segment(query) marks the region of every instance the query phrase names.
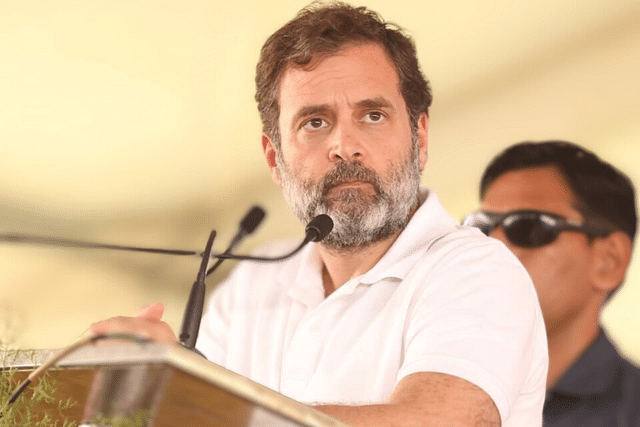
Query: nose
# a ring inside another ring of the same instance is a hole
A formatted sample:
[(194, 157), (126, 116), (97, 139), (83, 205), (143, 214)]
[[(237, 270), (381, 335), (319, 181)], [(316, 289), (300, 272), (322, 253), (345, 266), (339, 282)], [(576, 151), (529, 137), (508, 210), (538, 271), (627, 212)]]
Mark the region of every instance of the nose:
[(336, 129), (330, 143), (329, 156), (330, 160), (334, 162), (339, 160), (351, 162), (356, 160), (361, 161), (364, 155), (364, 148), (356, 129), (355, 130), (351, 124), (343, 124)]

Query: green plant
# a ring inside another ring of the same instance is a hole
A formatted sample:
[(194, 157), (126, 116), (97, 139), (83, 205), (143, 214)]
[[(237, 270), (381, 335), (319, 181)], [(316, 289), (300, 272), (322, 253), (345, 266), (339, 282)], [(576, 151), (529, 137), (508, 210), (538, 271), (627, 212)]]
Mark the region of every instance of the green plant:
[[(48, 371), (35, 383), (30, 385), (14, 403), (5, 407), (18, 384), (22, 381), (24, 374), (13, 368), (9, 368), (19, 355), (25, 355), (33, 360), (35, 356), (34, 352), (22, 350), (3, 350), (2, 355), (2, 366), (0, 386), (0, 407), (4, 407), (0, 420), (0, 427), (77, 427), (78, 421), (70, 418), (64, 414), (77, 404), (72, 398), (60, 399), (56, 398), (55, 393), (58, 386), (57, 381)], [(49, 408), (53, 407), (55, 411), (43, 411), (39, 409), (44, 403)]]
[(111, 417), (100, 415), (94, 418), (93, 423), (99, 426), (122, 427), (145, 427), (148, 425), (151, 415), (151, 411), (141, 409), (136, 411), (131, 415), (123, 419), (118, 419)]

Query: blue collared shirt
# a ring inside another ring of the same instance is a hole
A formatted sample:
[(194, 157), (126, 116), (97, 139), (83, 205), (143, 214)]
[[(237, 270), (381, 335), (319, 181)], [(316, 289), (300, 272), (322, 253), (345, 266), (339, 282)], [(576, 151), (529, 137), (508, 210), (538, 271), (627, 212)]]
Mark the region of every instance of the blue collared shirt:
[(555, 386), (548, 391), (543, 412), (544, 427), (640, 427), (640, 369), (621, 356), (602, 330), (596, 340), (569, 369)]

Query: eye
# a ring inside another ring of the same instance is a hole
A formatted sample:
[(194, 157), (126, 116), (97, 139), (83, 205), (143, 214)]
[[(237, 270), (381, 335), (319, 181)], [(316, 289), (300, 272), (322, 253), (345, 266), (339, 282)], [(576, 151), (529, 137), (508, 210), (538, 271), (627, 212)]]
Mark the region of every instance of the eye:
[(306, 121), (303, 126), (304, 128), (312, 130), (316, 130), (324, 128), (328, 126), (328, 124), (324, 119), (318, 118), (313, 118)]
[(377, 123), (381, 122), (384, 118), (384, 114), (382, 112), (378, 111), (371, 111), (364, 115), (363, 121), (370, 123)]

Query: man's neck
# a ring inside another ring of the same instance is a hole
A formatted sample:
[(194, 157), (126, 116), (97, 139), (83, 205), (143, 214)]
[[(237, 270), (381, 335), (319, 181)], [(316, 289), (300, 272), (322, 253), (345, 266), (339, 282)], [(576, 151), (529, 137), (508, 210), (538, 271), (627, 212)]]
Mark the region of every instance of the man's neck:
[[(319, 252), (323, 263), (322, 277), (326, 298), (338, 288), (353, 278), (365, 273), (371, 269), (385, 254), (401, 234), (405, 226), (387, 238), (358, 247), (342, 249), (331, 248), (320, 244)], [(412, 209), (408, 217), (407, 225), (422, 203), (418, 194), (418, 199)]]
[(598, 319), (599, 307), (596, 314), (592, 314), (583, 317), (580, 321), (554, 332), (548, 331), (549, 367), (547, 381), (547, 389), (552, 388), (572, 365), (579, 359), (586, 350), (596, 339), (600, 329)]
[(325, 291), (325, 297), (328, 297), (331, 293), (351, 279), (360, 275), (370, 270), (384, 255), (389, 249), (398, 237), (402, 230), (400, 230), (390, 237), (386, 239), (366, 245), (362, 247), (345, 249), (344, 250), (328, 248), (321, 246), (319, 251), (323, 264), (323, 283)]

